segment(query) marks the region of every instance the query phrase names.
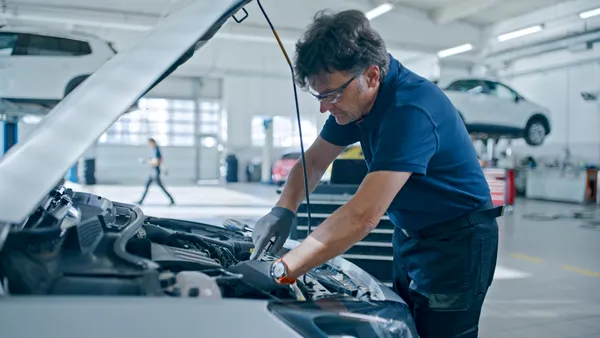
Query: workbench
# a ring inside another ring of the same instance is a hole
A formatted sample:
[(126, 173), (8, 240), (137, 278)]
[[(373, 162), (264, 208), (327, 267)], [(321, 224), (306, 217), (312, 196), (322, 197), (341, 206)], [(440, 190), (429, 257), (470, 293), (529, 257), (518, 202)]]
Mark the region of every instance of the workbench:
[(538, 169), (531, 169), (527, 172), (526, 193), (527, 198), (552, 201), (576, 203), (582, 204), (587, 203), (595, 203), (597, 200), (596, 196), (597, 186), (596, 182), (598, 173), (596, 169), (573, 168), (569, 169), (553, 168), (540, 168)]

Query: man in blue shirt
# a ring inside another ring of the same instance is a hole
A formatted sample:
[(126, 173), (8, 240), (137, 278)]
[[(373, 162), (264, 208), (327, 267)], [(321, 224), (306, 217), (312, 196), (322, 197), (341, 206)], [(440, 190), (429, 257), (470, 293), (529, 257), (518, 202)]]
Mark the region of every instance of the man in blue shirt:
[[(431, 82), (413, 73), (388, 54), (384, 43), (360, 11), (344, 11), (339, 13), (319, 13), (296, 48), (296, 82), (303, 88), (309, 89), (321, 103), (321, 113), (331, 113), (319, 137), (306, 152), (307, 175), (310, 189), (314, 189), (328, 166), (345, 147), (360, 141), (368, 168), (368, 173), (354, 196), (314, 230), (301, 244), (278, 260), (270, 264), (256, 260), (241, 263), (231, 269), (238, 272), (261, 277), (256, 283), (268, 289), (270, 285), (290, 283), (311, 269), (343, 253), (373, 230), (386, 212), (395, 226), (393, 239), (394, 257), (394, 289), (411, 307), (421, 337), (477, 337), (481, 307), (495, 271), (498, 241), (497, 218), (502, 211), (492, 206), (490, 192), (466, 128), (453, 105), (438, 87)], [(258, 258), (272, 238), (274, 251), (280, 249), (289, 234), (298, 207), (305, 198), (302, 165), (299, 161), (293, 168), (276, 206), (255, 225), (253, 233), (255, 248), (252, 259)]]

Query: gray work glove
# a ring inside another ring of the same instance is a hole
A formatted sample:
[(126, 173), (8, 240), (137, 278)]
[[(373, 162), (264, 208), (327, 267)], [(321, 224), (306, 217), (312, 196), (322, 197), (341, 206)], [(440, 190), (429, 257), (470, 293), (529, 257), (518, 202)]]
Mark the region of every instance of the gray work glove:
[(253, 229), (252, 237), (255, 247), (250, 259), (253, 260), (259, 258), (272, 238), (275, 237), (273, 244), (269, 251), (272, 253), (276, 253), (282, 248), (290, 233), (292, 226), (296, 220), (295, 213), (286, 208), (280, 207), (274, 207), (271, 212), (260, 219), (255, 225)]

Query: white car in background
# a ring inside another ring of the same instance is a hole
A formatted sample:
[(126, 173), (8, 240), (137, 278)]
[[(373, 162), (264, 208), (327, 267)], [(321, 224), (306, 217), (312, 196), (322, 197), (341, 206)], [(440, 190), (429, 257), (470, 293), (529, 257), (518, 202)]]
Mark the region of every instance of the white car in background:
[(469, 132), (473, 134), (477, 133), (486, 134), (493, 137), (506, 136), (514, 138), (524, 138), (527, 144), (534, 146), (541, 145), (551, 130), (551, 122), (549, 110), (537, 104), (527, 100), (517, 92), (506, 85), (496, 81), (484, 79), (469, 78), (456, 80), (443, 90), (459, 112)]
[(59, 102), (69, 93), (117, 53), (110, 43), (92, 35), (70, 31), (54, 31), (44, 28), (13, 26), (1, 26), (0, 31), (0, 98), (16, 103), (30, 103), (53, 106)]

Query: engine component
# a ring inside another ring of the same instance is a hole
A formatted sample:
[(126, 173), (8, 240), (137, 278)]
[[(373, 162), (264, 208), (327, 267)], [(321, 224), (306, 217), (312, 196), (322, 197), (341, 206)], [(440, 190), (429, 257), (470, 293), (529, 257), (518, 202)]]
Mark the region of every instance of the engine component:
[(245, 231), (250, 232), (254, 231), (252, 230), (254, 229), (245, 224), (237, 220), (233, 219), (227, 219), (223, 222), (223, 226), (227, 229), (235, 231), (243, 232)]
[(154, 243), (151, 243), (151, 259), (165, 269), (168, 269), (174, 271), (197, 270), (215, 269), (223, 267), (219, 263), (209, 257), (206, 253), (199, 251), (187, 249), (183, 249)]
[(186, 271), (176, 274), (177, 285), (180, 290), (181, 295), (184, 297), (212, 298), (217, 299), (221, 298), (221, 291), (214, 278), (212, 278), (204, 273), (192, 271)]

